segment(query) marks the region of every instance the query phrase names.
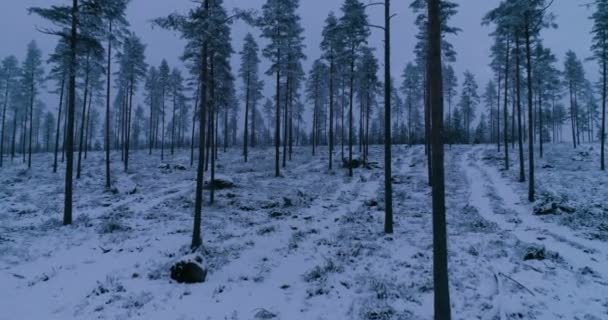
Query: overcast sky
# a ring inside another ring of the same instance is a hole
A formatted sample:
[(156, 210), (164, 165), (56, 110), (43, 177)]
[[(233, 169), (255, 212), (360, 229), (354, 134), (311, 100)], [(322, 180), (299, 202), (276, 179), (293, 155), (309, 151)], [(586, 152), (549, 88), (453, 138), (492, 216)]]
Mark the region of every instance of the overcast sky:
[[(468, 69), (476, 75), (481, 89), (491, 77), (488, 54), (492, 41), (488, 35), (491, 29), (480, 24), (483, 15), (498, 4), (500, 0), (456, 0), (460, 5), (458, 14), (452, 19), (451, 24), (464, 30), (458, 35), (450, 38), (458, 54), (455, 68), (461, 81), (463, 72)], [(182, 51), (184, 44), (175, 33), (152, 27), (149, 21), (154, 18), (174, 12), (186, 13), (188, 9), (195, 5), (191, 0), (133, 0), (127, 14), (133, 31), (140, 36), (147, 45), (146, 54), (148, 63), (157, 66), (164, 57), (173, 66), (182, 66), (178, 58)], [(27, 15), (26, 8), (33, 6), (46, 6), (71, 2), (66, 0), (0, 0), (0, 19), (3, 27), (0, 32), (0, 58), (14, 53), (20, 60), (24, 57), (27, 43), (32, 40), (36, 40), (46, 56), (54, 49), (57, 39), (37, 32), (35, 26), (44, 26), (45, 22), (37, 17)], [(588, 18), (592, 12), (581, 5), (590, 1), (582, 0), (556, 0), (551, 10), (557, 15), (558, 30), (545, 31), (543, 35), (545, 45), (552, 48), (561, 61), (567, 50), (572, 49), (582, 58), (590, 57), (591, 23)], [(393, 21), (393, 71), (393, 75), (398, 81), (407, 62), (412, 60), (416, 29), (414, 25), (414, 17), (408, 6), (411, 0), (393, 0), (393, 10), (397, 15)], [(338, 15), (342, 0), (301, 0), (300, 12), (305, 33), (306, 53), (308, 58), (305, 65), (307, 71), (313, 60), (320, 56), (319, 45), (324, 21), (329, 11), (334, 10)], [(241, 48), (241, 41), (247, 32), (257, 33), (243, 23), (236, 23), (233, 28), (233, 45), (237, 53)], [(225, 0), (228, 7), (260, 8), (265, 0)], [(382, 64), (382, 32), (372, 29), (371, 45), (376, 48), (377, 55)], [(379, 24), (383, 22), (383, 7), (369, 7), (370, 24)], [(597, 67), (590, 61), (585, 65), (590, 79), (597, 79)], [(272, 81), (266, 81), (266, 93), (273, 92)], [(233, 59), (233, 68), (236, 73), (238, 66), (238, 54)], [(260, 39), (260, 45), (264, 46), (264, 41)], [(363, 2), (374, 2), (369, 0)]]

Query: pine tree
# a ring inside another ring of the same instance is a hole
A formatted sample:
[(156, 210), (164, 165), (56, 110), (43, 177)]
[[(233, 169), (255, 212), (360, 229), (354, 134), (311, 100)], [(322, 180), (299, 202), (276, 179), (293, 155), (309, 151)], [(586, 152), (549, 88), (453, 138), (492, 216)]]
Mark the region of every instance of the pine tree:
[(591, 48), (593, 52), (593, 57), (598, 63), (600, 67), (601, 106), (601, 115), (600, 138), (601, 142), (600, 155), (600, 167), (603, 172), (606, 168), (605, 163), (606, 118), (606, 112), (608, 77), (608, 0), (596, 0), (595, 3), (596, 9), (591, 18), (593, 21), (593, 27), (592, 31), (593, 35), (593, 43)]
[(251, 126), (252, 145), (254, 143), (255, 129), (255, 119), (252, 115), (250, 122), (250, 114), (255, 114), (255, 106), (261, 96), (261, 88), (259, 77), (259, 68), (260, 60), (258, 56), (259, 48), (252, 35), (248, 33), (245, 38), (242, 51), (241, 52), (241, 66), (239, 72), (244, 84), (243, 88), (245, 101), (244, 131), (243, 144), (243, 151), (244, 161), (247, 162), (248, 158), (248, 153), (249, 131)]
[(6, 118), (7, 107), (12, 103), (14, 92), (17, 85), (16, 82), (20, 73), (17, 58), (13, 56), (9, 56), (2, 60), (2, 64), (0, 68), (0, 88), (3, 100), (2, 101), (2, 118), (0, 138), (0, 169), (3, 165), (5, 144)]
[(406, 66), (403, 73), (403, 81), (400, 89), (405, 96), (405, 104), (407, 112), (408, 143), (411, 145), (418, 142), (421, 138), (417, 136), (422, 126), (418, 115), (420, 114), (419, 110), (423, 97), (422, 93), (423, 82), (423, 76), (419, 67), (410, 62)]
[[(446, 132), (448, 133), (448, 137), (451, 137), (452, 130), (451, 126), (452, 120), (452, 104), (457, 94), (456, 89), (458, 85), (458, 79), (454, 70), (451, 65), (444, 66), (443, 75), (443, 83), (445, 102), (447, 102), (448, 109), (447, 118), (447, 125)], [(453, 142), (452, 138), (446, 138), (450, 144)]]
[[(300, 60), (294, 53), (301, 49), (301, 35), (302, 30), (299, 24), (300, 17), (295, 13), (299, 5), (299, 0), (267, 0), (262, 7), (262, 15), (256, 22), (262, 29), (262, 36), (269, 41), (268, 45), (263, 49), (263, 55), (271, 61), (271, 66), (266, 73), (270, 75), (274, 74), (276, 78), (275, 104), (276, 108), (275, 125), (275, 176), (280, 176), (280, 146), (281, 138), (280, 134), (281, 118), (281, 94), (282, 90), (281, 81), (282, 77), (290, 76), (286, 72), (289, 67), (290, 60)], [(294, 44), (294, 48), (289, 46)]]
[(174, 68), (171, 73), (170, 78), (170, 83), (171, 95), (173, 99), (172, 104), (173, 102), (171, 125), (171, 155), (174, 155), (174, 150), (179, 141), (176, 141), (178, 138), (176, 130), (176, 126), (179, 125), (179, 120), (178, 118), (180, 110), (178, 109), (183, 105), (179, 103), (185, 99), (184, 92), (184, 80), (180, 71), (176, 68)]
[(340, 26), (344, 31), (343, 35), (345, 48), (345, 58), (348, 62), (349, 66), (348, 77), (349, 75), (349, 100), (348, 123), (349, 130), (348, 133), (349, 153), (348, 162), (349, 176), (353, 177), (353, 135), (354, 131), (353, 124), (353, 115), (354, 93), (355, 67), (361, 45), (365, 44), (370, 34), (369, 28), (368, 17), (365, 11), (365, 6), (358, 0), (345, 0), (341, 8), (343, 15), (340, 19)]
[(325, 20), (325, 25), (323, 31), (323, 39), (321, 43), (321, 48), (323, 52), (323, 58), (329, 63), (329, 170), (333, 170), (333, 162), (335, 139), (335, 123), (334, 119), (335, 111), (335, 98), (338, 93), (336, 84), (337, 78), (337, 67), (336, 65), (339, 61), (344, 49), (344, 45), (338, 20), (332, 11)]
[(585, 80), (585, 76), (582, 63), (573, 51), (567, 51), (564, 63), (564, 81), (569, 89), (570, 113), (572, 136), (572, 140), (575, 149), (580, 143), (579, 107), (579, 99)]
[(131, 131), (133, 107), (133, 97), (141, 81), (145, 79), (148, 66), (145, 62), (145, 51), (146, 47), (137, 36), (131, 33), (125, 40), (123, 44), (123, 51), (119, 54), (120, 68), (120, 77), (122, 80), (125, 103), (124, 105), (125, 109), (123, 113), (123, 127), (125, 140), (124, 143), (124, 171), (128, 172)]
[(475, 118), (476, 108), (480, 101), (478, 93), (478, 86), (472, 73), (467, 70), (464, 74), (464, 80), (462, 86), (461, 99), (459, 103), (459, 107), (460, 107), (464, 117), (465, 135), (465, 143), (472, 143), (470, 132), (471, 125)]
[[(489, 130), (489, 142), (492, 143), (496, 140), (495, 137), (495, 128), (497, 125), (494, 115), (498, 113), (495, 106), (497, 99), (498, 94), (496, 85), (493, 80), (489, 80), (487, 84), (483, 93), (482, 98), (484, 105), (486, 108), (489, 115), (488, 121), (489, 125), (488, 128), (482, 128)], [(487, 125), (483, 120), (479, 124)], [(485, 117), (485, 113), (481, 115)], [(485, 142), (485, 140), (481, 142)]]
[(112, 64), (112, 50), (113, 46), (118, 46), (125, 35), (128, 24), (126, 17), (126, 10), (130, 0), (107, 0), (105, 3), (106, 7), (102, 16), (103, 20), (106, 25), (107, 35), (107, 49), (106, 82), (106, 99), (105, 122), (105, 132), (104, 143), (105, 153), (106, 189), (110, 190), (111, 186), (110, 152), (111, 146), (110, 140), (111, 132), (111, 128), (110, 124), (111, 118), (110, 108)]
[(25, 94), (28, 100), (28, 104), (29, 116), (25, 116), (29, 121), (29, 132), (28, 155), (28, 168), (31, 168), (32, 160), (32, 144), (34, 123), (33, 114), (35, 100), (39, 92), (39, 87), (44, 83), (44, 70), (42, 67), (42, 54), (35, 41), (28, 43), (27, 54), (22, 66), (22, 86), (25, 91)]

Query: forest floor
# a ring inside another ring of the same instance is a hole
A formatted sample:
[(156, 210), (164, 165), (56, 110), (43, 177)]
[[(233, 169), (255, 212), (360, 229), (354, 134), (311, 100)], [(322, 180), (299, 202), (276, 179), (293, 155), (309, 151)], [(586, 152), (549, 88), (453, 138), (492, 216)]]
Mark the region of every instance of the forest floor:
[[(204, 262), (210, 272), (205, 283), (193, 285), (178, 284), (170, 279), (170, 266), (187, 255), (191, 237), (195, 170), (189, 166), (189, 152), (181, 151), (161, 162), (158, 153), (151, 157), (144, 151), (133, 152), (129, 174), (121, 174), (120, 158), (114, 159), (116, 192), (104, 192), (104, 165), (102, 153), (91, 153), (85, 163), (82, 178), (75, 183), (74, 225), (62, 227), (63, 169), (56, 175), (50, 171), (51, 155), (34, 155), (34, 168), (28, 171), (22, 164), (10, 164), (0, 172), (0, 319), (289, 319), (360, 319), (375, 320), (432, 319), (433, 299), (432, 270), (432, 218), (423, 147), (396, 146), (393, 154), (395, 233), (391, 236), (384, 235), (382, 148), (372, 147), (370, 168), (357, 169), (351, 179), (342, 168), (327, 171), (327, 152), (311, 157), (309, 149), (300, 149), (279, 178), (274, 177), (274, 154), (270, 149), (252, 151), (249, 163), (244, 163), (238, 149), (221, 152), (217, 172), (235, 183), (235, 188), (217, 191), (214, 204), (205, 204), (203, 211)], [(566, 319), (593, 320), (608, 319), (608, 175), (597, 169), (597, 150), (588, 145), (575, 150), (566, 145), (547, 145), (545, 157), (537, 162), (538, 202), (534, 205), (527, 203), (527, 184), (516, 182), (518, 166), (502, 172), (502, 157), (493, 146), (456, 146), (446, 149), (446, 172), (451, 300), (453, 319)]]

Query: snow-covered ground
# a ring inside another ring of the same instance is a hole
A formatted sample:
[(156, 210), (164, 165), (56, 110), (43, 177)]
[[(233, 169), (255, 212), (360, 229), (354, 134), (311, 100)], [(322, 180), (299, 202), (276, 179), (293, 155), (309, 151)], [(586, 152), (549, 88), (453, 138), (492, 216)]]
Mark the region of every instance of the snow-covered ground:
[[(205, 204), (203, 215), (204, 260), (209, 270), (206, 283), (192, 285), (178, 284), (170, 279), (170, 266), (187, 255), (191, 236), (195, 169), (189, 168), (189, 151), (181, 151), (161, 164), (158, 155), (150, 156), (144, 151), (134, 152), (129, 175), (116, 173), (117, 192), (103, 192), (103, 154), (93, 152), (85, 163), (83, 176), (75, 185), (75, 225), (68, 227), (61, 226), (63, 175), (50, 172), (51, 155), (36, 155), (31, 172), (16, 163), (0, 170), (0, 320), (11, 319), (351, 319), (432, 319), (432, 243), (430, 198), (423, 147), (396, 147), (394, 153), (395, 235), (383, 235), (383, 193), (382, 148), (373, 147), (371, 158), (378, 162), (367, 169), (357, 169), (352, 179), (340, 168), (328, 173), (326, 152), (311, 158), (309, 149), (298, 149), (281, 178), (274, 178), (273, 150), (254, 150), (245, 165), (238, 149), (220, 154), (218, 173), (231, 179), (237, 187), (218, 191), (214, 205)], [(567, 145), (548, 146), (545, 159), (539, 161), (537, 176), (542, 207), (556, 214), (534, 215), (534, 206), (526, 202), (527, 185), (516, 182), (517, 166), (507, 173), (500, 171), (502, 165), (494, 147), (453, 146), (446, 157), (450, 277), (454, 319), (570, 319), (591, 320), (608, 319), (608, 176), (597, 169), (597, 151), (586, 146), (575, 152)], [(115, 173), (122, 169), (119, 157), (114, 160)]]

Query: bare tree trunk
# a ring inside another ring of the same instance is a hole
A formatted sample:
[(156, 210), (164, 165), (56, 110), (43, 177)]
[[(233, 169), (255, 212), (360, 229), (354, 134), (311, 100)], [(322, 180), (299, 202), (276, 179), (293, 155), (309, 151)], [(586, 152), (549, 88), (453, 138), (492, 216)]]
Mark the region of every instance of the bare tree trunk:
[(248, 72), (246, 82), (246, 86), (245, 91), (246, 89), (245, 100), (245, 108), (244, 125), (244, 129), (243, 150), (244, 162), (248, 162), (248, 139), (249, 117), (250, 95), (250, 75)]
[[(528, 101), (528, 137), (529, 135), (528, 148), (529, 176), (528, 183), (529, 181), (528, 199), (531, 203), (535, 201), (535, 187), (534, 158), (534, 122), (535, 124), (533, 113), (532, 73), (531, 50), (531, 39), (528, 13), (526, 16), (526, 26), (525, 30), (526, 46), (526, 67), (527, 71)], [(540, 129), (542, 132), (542, 127)]]
[(106, 172), (105, 176), (106, 180), (106, 189), (111, 189), (110, 154), (110, 110), (111, 88), (111, 80), (112, 46), (112, 27), (113, 21), (110, 20), (109, 24), (108, 43), (107, 73), (106, 86), (106, 106), (105, 139), (105, 166)]
[(503, 110), (504, 116), (504, 138), (505, 160), (505, 170), (509, 170), (510, 165), (509, 160), (509, 154), (508, 131), (508, 93), (509, 85), (508, 87), (509, 79), (509, 72), (510, 60), (509, 62), (510, 54), (510, 43), (508, 38), (506, 41), (506, 52), (505, 71), (504, 94), (504, 106)]
[(334, 75), (335, 69), (333, 53), (333, 49), (331, 49), (330, 63), (330, 67), (329, 100), (329, 117), (330, 121), (329, 126), (329, 170), (331, 171), (333, 168), (333, 163), (334, 141)]
[[(0, 169), (3, 165), (4, 152), (5, 132), (5, 128), (6, 112), (8, 105), (9, 99), (10, 85), (9, 80), (12, 75), (6, 74), (6, 86), (4, 98), (5, 99), (2, 112), (2, 126), (0, 138)], [(64, 78), (62, 79), (61, 98), (63, 97), (63, 88)], [(60, 104), (60, 109), (59, 114), (61, 114), (61, 101)], [(57, 170), (55, 169), (54, 173)], [(56, 159), (55, 162), (56, 164)]]
[(78, 14), (78, 0), (73, 0), (71, 15), (72, 23), (70, 41), (70, 58), (69, 81), (69, 103), (67, 113), (68, 119), (67, 123), (66, 146), (67, 157), (65, 187), (64, 210), (63, 224), (68, 225), (72, 224), (72, 185), (73, 163), (74, 129), (74, 121), (76, 89), (76, 64), (77, 36)]
[(431, 136), (432, 142), (432, 193), (433, 215), (433, 264), (434, 286), (434, 319), (439, 320), (450, 320), (451, 316), (448, 271), (446, 217), (444, 173), (443, 108), (442, 70), (441, 53), (441, 31), (440, 0), (428, 0), (429, 24), (429, 103), (433, 107), (432, 116)]
[(32, 160), (32, 148), (33, 126), (33, 109), (35, 97), (34, 79), (35, 79), (34, 75), (34, 71), (33, 70), (31, 75), (32, 79), (30, 90), (30, 99), (29, 112), (30, 114), (29, 119), (30, 123), (29, 132), (29, 140), (28, 161), (28, 168), (31, 168)]
[(353, 159), (353, 154), (352, 150), (353, 146), (353, 109), (354, 87), (355, 58), (354, 56), (355, 52), (355, 48), (354, 43), (351, 48), (350, 74), (349, 99), (349, 120), (348, 118), (349, 124), (349, 163), (348, 161), (349, 176), (353, 178), (353, 169), (352, 165)]
[[(202, 64), (200, 74), (200, 93), (199, 128), (199, 149), (195, 203), (194, 220), (193, 233), (191, 247), (193, 250), (202, 246), (201, 227), (203, 200), (204, 163), (204, 158), (203, 154), (204, 150), (205, 132), (205, 110), (207, 106), (207, 90), (208, 72), (207, 68), (208, 58), (208, 45), (206, 41), (204, 41), (202, 47), (201, 58)], [(206, 13), (208, 16), (209, 4), (209, 0), (205, 0), (204, 4)]]
[[(384, 28), (385, 34), (385, 66), (384, 75), (385, 95), (384, 100), (385, 114), (385, 133), (384, 146), (385, 166), (384, 170), (385, 196), (385, 219), (384, 230), (386, 234), (393, 234), (393, 215), (392, 182), (392, 154), (391, 145), (392, 141), (391, 134), (391, 94), (392, 90), (391, 75), (391, 45), (390, 22), (391, 17), (390, 10), (390, 0), (385, 0), (385, 24)], [(442, 118), (443, 113), (440, 113)]]
[(519, 34), (516, 34), (515, 38), (516, 44), (515, 50), (516, 62), (516, 96), (517, 102), (518, 124), (518, 134), (519, 156), (519, 182), (525, 182), (524, 156), (523, 149), (523, 141), (522, 122), (521, 99), (521, 85), (520, 80), (521, 76), (520, 65), (520, 49), (519, 40), (520, 42)]
[(80, 127), (80, 134), (78, 156), (77, 170), (77, 174), (76, 178), (80, 180), (81, 174), (82, 150), (83, 150), (84, 130), (86, 119), (87, 101), (89, 93), (89, 76), (90, 70), (89, 65), (90, 61), (89, 60), (90, 58), (87, 52), (87, 62), (85, 74), (84, 93), (84, 99)]
[(602, 112), (601, 135), (601, 170), (605, 172), (605, 152), (606, 120), (606, 116), (607, 84), (607, 67), (608, 59), (606, 47), (606, 40), (604, 36), (602, 39), (603, 44), (602, 59)]
[(275, 176), (278, 177), (280, 176), (280, 124), (281, 126), (280, 120), (280, 116), (281, 112), (280, 107), (280, 65), (281, 51), (278, 47), (277, 54), (277, 59), (276, 82), (276, 107), (275, 140)]

